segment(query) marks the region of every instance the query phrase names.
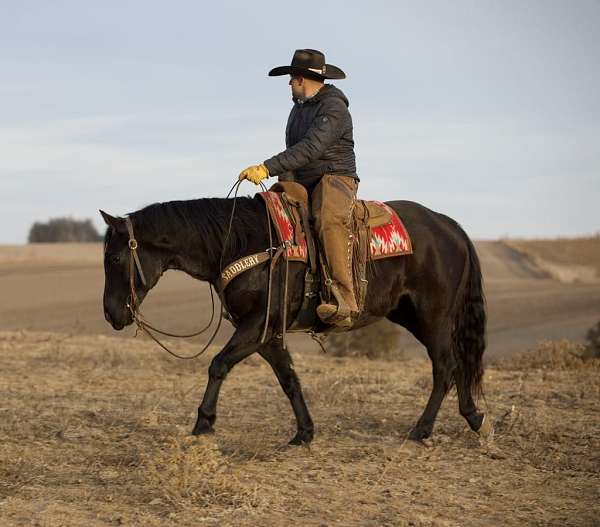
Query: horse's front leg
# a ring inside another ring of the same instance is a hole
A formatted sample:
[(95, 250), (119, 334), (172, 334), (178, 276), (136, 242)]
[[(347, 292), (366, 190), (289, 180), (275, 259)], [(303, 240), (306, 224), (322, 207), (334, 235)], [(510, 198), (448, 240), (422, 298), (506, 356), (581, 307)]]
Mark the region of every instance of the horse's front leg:
[(239, 362), (257, 351), (260, 345), (257, 343), (258, 335), (255, 328), (260, 325), (253, 323), (240, 326), (223, 349), (213, 358), (208, 371), (209, 376), (207, 386), (201, 403), (198, 409), (198, 416), (192, 434), (197, 435), (213, 432), (213, 426), (216, 419), (216, 410), (220, 388), (229, 371)]
[(283, 348), (282, 342), (281, 338), (273, 338), (270, 342), (259, 348), (259, 353), (271, 366), (277, 377), (282, 388), (290, 402), (296, 418), (297, 424), (297, 432), (290, 442), (290, 444), (295, 445), (307, 444), (312, 441), (314, 434), (314, 425), (305, 402), (299, 380), (292, 364), (292, 359), (289, 352)]

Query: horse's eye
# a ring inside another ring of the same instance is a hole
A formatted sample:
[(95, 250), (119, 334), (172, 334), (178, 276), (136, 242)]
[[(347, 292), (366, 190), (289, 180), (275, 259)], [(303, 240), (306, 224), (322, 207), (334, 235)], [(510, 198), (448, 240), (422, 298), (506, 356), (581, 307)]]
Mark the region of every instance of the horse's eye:
[(109, 261), (110, 261), (111, 264), (118, 265), (120, 262), (120, 256), (118, 255), (114, 255), (112, 256), (111, 256)]

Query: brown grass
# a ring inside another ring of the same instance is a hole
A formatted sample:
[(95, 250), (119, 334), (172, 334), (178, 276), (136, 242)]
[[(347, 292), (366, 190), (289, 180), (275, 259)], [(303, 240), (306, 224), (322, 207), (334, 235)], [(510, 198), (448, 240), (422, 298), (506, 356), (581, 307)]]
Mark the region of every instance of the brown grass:
[(588, 237), (530, 240), (511, 239), (503, 241), (514, 249), (530, 257), (538, 266), (547, 271), (556, 278), (562, 281), (588, 281), (600, 279), (600, 236)]
[(11, 266), (42, 267), (61, 265), (93, 265), (102, 266), (103, 248), (103, 243), (36, 243), (24, 245), (0, 245), (0, 267), (9, 269)]
[(547, 370), (585, 370), (589, 371), (598, 370), (600, 374), (600, 358), (595, 358), (586, 345), (578, 343), (574, 343), (566, 340), (554, 341), (542, 342), (535, 348), (509, 357), (504, 359), (498, 359), (494, 364), (496, 368), (511, 370), (544, 369)]
[(338, 358), (309, 354), (296, 356), (296, 366), (317, 426), (317, 436), (311, 448), (288, 448), (285, 443), (294, 433), (292, 412), (268, 365), (253, 356), (234, 370), (223, 387), (216, 435), (195, 438), (188, 435), (206, 379), (207, 357), (193, 363), (173, 360), (144, 340), (18, 332), (0, 332), (0, 525), (70, 525), (282, 525), (292, 522), (299, 525), (594, 525), (599, 516), (600, 420), (600, 379), (596, 362), (571, 362), (571, 344), (544, 345), (527, 363), (520, 359), (487, 369), (485, 397), (496, 429), (493, 437), (483, 441), (469, 431), (456, 409), (457, 399), (452, 393), (441, 410), (434, 438), (421, 445), (406, 441), (406, 435), (425, 404), (431, 382), (429, 362), (419, 360), (396, 362)]

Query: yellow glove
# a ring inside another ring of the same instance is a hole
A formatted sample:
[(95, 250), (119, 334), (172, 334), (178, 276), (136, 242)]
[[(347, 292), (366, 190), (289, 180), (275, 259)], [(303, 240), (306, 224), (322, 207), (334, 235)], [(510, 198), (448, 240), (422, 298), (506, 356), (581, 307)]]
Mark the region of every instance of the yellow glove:
[(254, 165), (247, 168), (240, 173), (239, 178), (240, 181), (246, 179), (258, 185), (262, 180), (269, 177), (269, 173), (267, 167), (263, 164), (259, 165)]

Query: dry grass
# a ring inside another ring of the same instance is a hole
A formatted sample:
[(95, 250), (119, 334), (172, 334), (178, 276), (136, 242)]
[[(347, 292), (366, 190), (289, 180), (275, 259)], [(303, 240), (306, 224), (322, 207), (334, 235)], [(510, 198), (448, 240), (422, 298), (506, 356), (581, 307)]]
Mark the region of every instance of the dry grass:
[(536, 265), (549, 273), (553, 277), (565, 282), (591, 282), (600, 280), (600, 236), (592, 237), (529, 240), (505, 240), (504, 242), (512, 248), (531, 258)]
[(469, 431), (456, 410), (456, 396), (450, 395), (440, 414), (434, 438), (421, 445), (406, 442), (406, 435), (425, 404), (431, 380), (429, 363), (418, 360), (397, 362), (336, 358), (312, 354), (296, 356), (296, 366), (318, 429), (312, 448), (288, 448), (284, 443), (293, 435), (294, 421), (288, 404), (268, 366), (254, 356), (236, 368), (223, 387), (216, 435), (194, 438), (188, 435), (205, 382), (208, 357), (192, 363), (173, 360), (145, 341), (35, 333), (0, 333), (0, 525), (69, 525), (282, 525), (293, 521), (299, 525), (594, 525), (599, 517), (600, 419), (600, 379), (597, 362), (571, 362), (569, 343), (538, 350), (529, 363), (520, 359), (487, 369), (487, 399), (495, 424), (495, 437), (483, 441)]
[(596, 370), (600, 372), (600, 358), (595, 357), (586, 345), (563, 340), (561, 341), (554, 341), (542, 342), (534, 349), (510, 356), (509, 358), (497, 360), (494, 365), (498, 368), (512, 370), (542, 369), (549, 370), (582, 370), (591, 371)]
[(93, 265), (102, 266), (103, 248), (103, 243), (35, 243), (24, 245), (0, 245), (0, 266), (5, 269), (15, 266), (24, 267), (45, 268), (49, 266), (82, 265)]

